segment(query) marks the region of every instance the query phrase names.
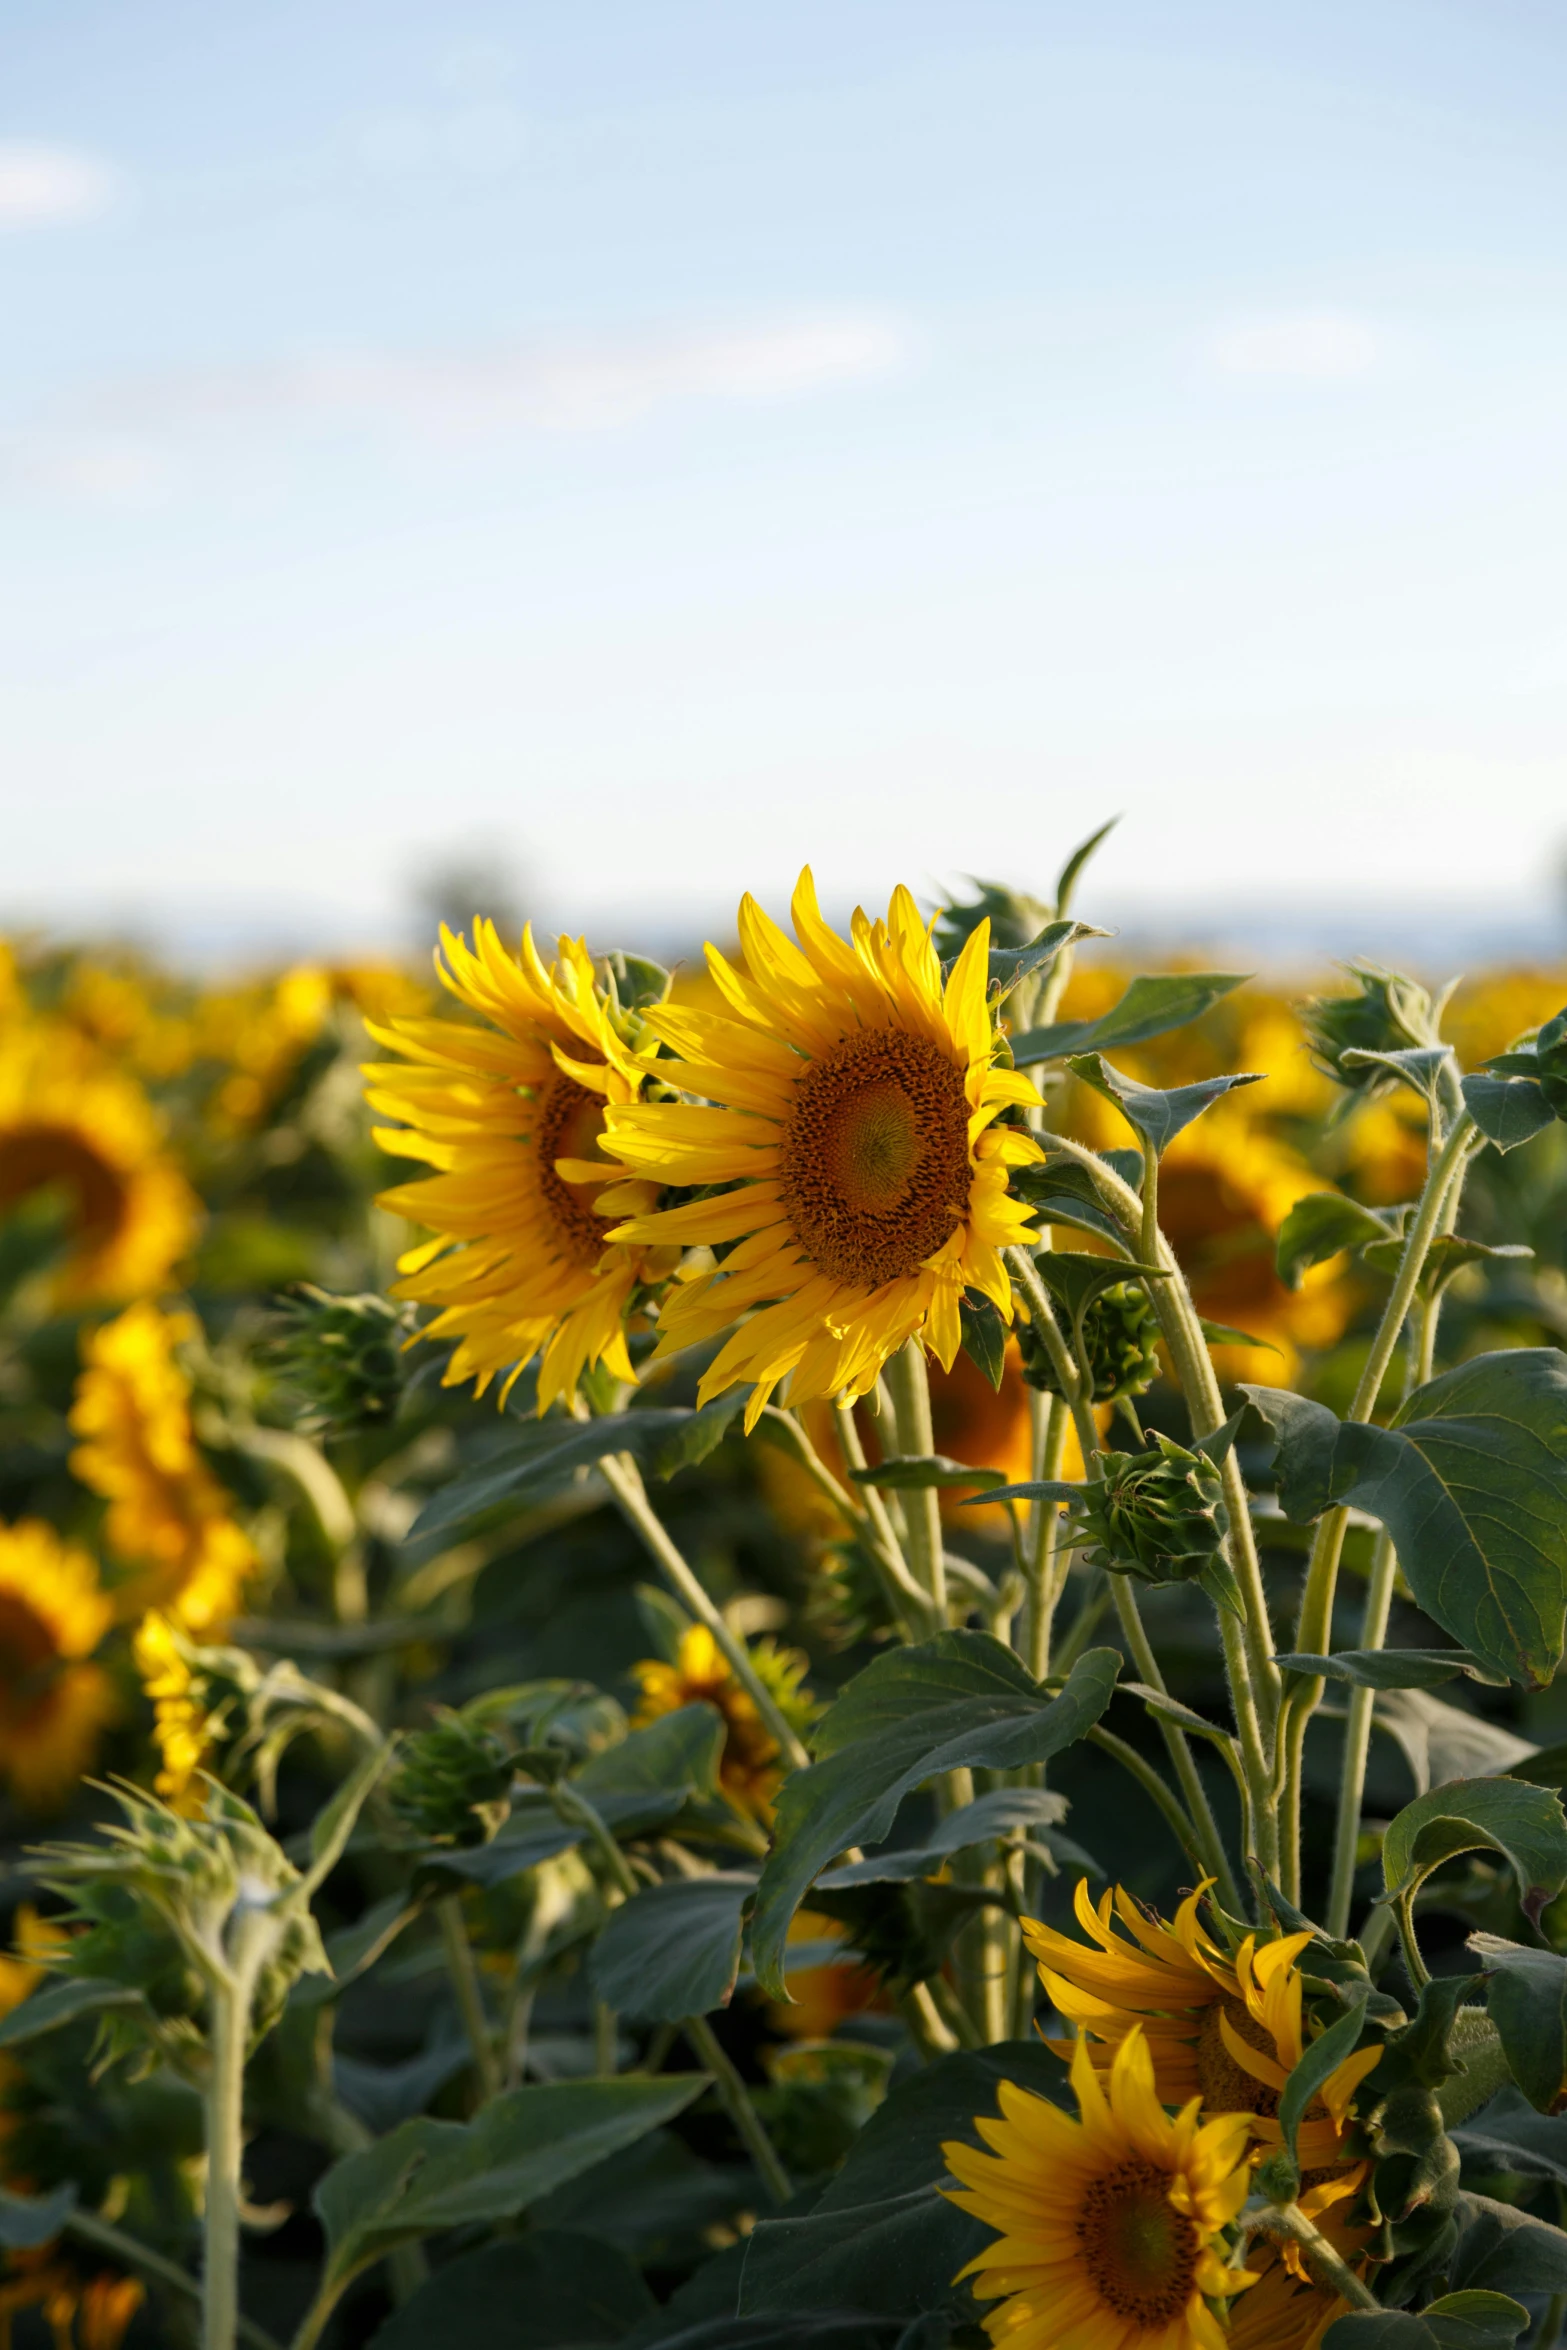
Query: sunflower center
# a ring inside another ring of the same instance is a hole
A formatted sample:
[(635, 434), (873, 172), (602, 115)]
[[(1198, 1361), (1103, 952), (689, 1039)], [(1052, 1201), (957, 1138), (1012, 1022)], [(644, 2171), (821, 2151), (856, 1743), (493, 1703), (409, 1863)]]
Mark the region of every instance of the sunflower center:
[(947, 1241), (968, 1210), (972, 1173), (968, 1144), (968, 1107), (961, 1070), (934, 1043), (900, 1029), (856, 1033), (814, 1060), (799, 1082), (779, 1153), (782, 1204), (806, 1253), (831, 1279), (870, 1290), (911, 1275)]
[(1196, 2227), (1169, 2203), (1170, 2176), (1155, 2165), (1134, 2156), (1092, 2181), (1083, 2193), (1076, 2222), (1076, 2233), (1086, 2268), (1099, 2295), (1119, 2317), (1149, 2330), (1170, 2326), (1188, 2304), (1194, 2288), (1200, 2246)]
[[(563, 1252), (575, 1263), (591, 1268), (602, 1254), (610, 1223), (594, 1213), (586, 1188), (566, 1181), (555, 1171), (558, 1158), (602, 1160), (603, 1098), (561, 1073), (542, 1089), (536, 1100), (534, 1134), (540, 1190), (551, 1211)], [(605, 1159), (605, 1180), (612, 1180), (617, 1168)]]
[(1275, 2054), (1271, 2038), (1237, 1999), (1223, 1997), (1204, 2010), (1196, 2047), (1197, 2070), (1205, 2109), (1211, 2112), (1247, 2112), (1271, 2118), (1278, 2110), (1278, 2094), (1239, 2065), (1226, 2045), (1221, 2028), (1221, 2017), (1227, 2020), (1238, 2039), (1270, 2057)]
[(0, 1592), (0, 1718), (14, 1726), (28, 1722), (47, 1697), (58, 1658), (55, 1640), (46, 1622), (21, 1598), (13, 1592)]
[(0, 1211), (50, 1184), (66, 1185), (71, 1195), (71, 1221), (78, 1238), (93, 1247), (113, 1238), (123, 1221), (126, 1205), (125, 1189), (117, 1173), (77, 1134), (65, 1126), (40, 1124), (20, 1127), (0, 1137)]

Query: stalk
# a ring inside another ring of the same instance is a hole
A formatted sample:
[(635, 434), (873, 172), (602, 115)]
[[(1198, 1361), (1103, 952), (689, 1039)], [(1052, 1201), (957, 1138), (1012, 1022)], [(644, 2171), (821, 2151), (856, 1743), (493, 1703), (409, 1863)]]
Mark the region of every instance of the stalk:
[(1256, 2232), (1277, 2244), (1294, 2244), (1299, 2250), (1305, 2266), (1317, 2285), (1337, 2293), (1353, 2310), (1378, 2312), (1382, 2308), (1369, 2288), (1360, 2280), (1295, 2202), (1283, 2207), (1274, 2207), (1250, 2222)]
[[(940, 1626), (927, 1620), (931, 1614), (930, 1597), (910, 1575), (903, 1551), (880, 1493), (874, 1486), (861, 1487), (865, 1498), (865, 1520), (872, 1532), (871, 1552), (881, 1574), (888, 1601), (907, 1638), (920, 1638)], [(840, 1399), (835, 1406), (840, 1441), (846, 1461), (851, 1468), (862, 1469), (868, 1466), (851, 1402)]]
[[(199, 2301), (203, 2298), (203, 2286), (174, 2262), (97, 2215), (75, 2207), (63, 2221), (63, 2231), (104, 2252), (129, 2270), (138, 2271), (186, 2298)], [(281, 2350), (281, 2346), (261, 2327), (242, 2315), (236, 2318), (237, 2339), (251, 2346), (251, 2350)]]
[[(1457, 1185), (1475, 1129), (1467, 1110), (1458, 1117), (1431, 1166), (1400, 1261), (1399, 1268), (1346, 1419), (1354, 1424), (1370, 1422), (1397, 1344), (1415, 1297), (1420, 1276), (1447, 1206), (1449, 1190)], [(1333, 1606), (1348, 1512), (1342, 1506), (1326, 1511), (1318, 1523), (1302, 1595), (1295, 1644), (1304, 1653), (1326, 1653), (1331, 1643)], [(1296, 1903), (1300, 1894), (1301, 1779), (1306, 1725), (1321, 1699), (1323, 1683), (1318, 1677), (1301, 1683), (1282, 1720), (1283, 1760), (1281, 1815), (1285, 1842), (1282, 1857), (1283, 1891)]]
[(479, 1975), (462, 1917), (460, 1895), (445, 1895), (436, 1906), (447, 1966), (464, 2029), (472, 2052), (480, 2106), (488, 2103), (501, 2089), (500, 2071), (485, 2009)]
[[(1026, 1560), (1027, 1606), (1024, 1622), (1025, 1662), (1036, 1680), (1043, 1680), (1049, 1671), (1054, 1614), (1061, 1590), (1055, 1571), (1060, 1528), (1059, 1505), (1041, 1501), (1034, 1505)], [(1064, 1397), (1051, 1395), (1044, 1411), (1045, 1398), (1037, 1391), (1030, 1392), (1035, 1421), (1033, 1476), (1036, 1482), (1059, 1480), (1069, 1413)]]
[[(911, 1338), (889, 1360), (884, 1371), (893, 1404), (898, 1452), (905, 1457), (928, 1457), (934, 1451), (928, 1376), (924, 1351), (917, 1338)], [(910, 1565), (916, 1580), (923, 1586), (939, 1625), (945, 1623), (947, 1602), (943, 1537), (937, 1492), (932, 1488), (906, 1491), (902, 1496), (909, 1538)]]
[(233, 1977), (211, 1984), (209, 2015), (209, 2071), (205, 2094), (207, 2152), (202, 2303), (202, 2350), (235, 2350), (238, 2321), (239, 2214), (243, 2144), (243, 2092), (249, 2004), (248, 1985)]
[(761, 1680), (742, 1642), (738, 1639), (653, 1510), (635, 1460), (629, 1454), (605, 1455), (596, 1463), (622, 1513), (647, 1548), (684, 1606), (709, 1629), (734, 1673), (751, 1698), (790, 1769), (808, 1767), (809, 1754)]

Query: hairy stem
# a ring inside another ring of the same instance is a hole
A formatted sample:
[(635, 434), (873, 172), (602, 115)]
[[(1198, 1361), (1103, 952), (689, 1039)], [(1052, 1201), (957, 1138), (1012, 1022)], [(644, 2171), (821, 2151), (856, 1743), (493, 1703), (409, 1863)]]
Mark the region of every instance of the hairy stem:
[[(204, 2296), (202, 2284), (175, 2263), (117, 2227), (78, 2207), (69, 2212), (63, 2224), (65, 2232), (104, 2252), (125, 2268), (141, 2273), (187, 2298), (198, 2301)], [(251, 2345), (251, 2350), (281, 2350), (281, 2346), (261, 2327), (242, 2315), (236, 2318), (235, 2330), (238, 2340)]]
[(757, 2113), (745, 2083), (705, 2017), (684, 2018), (681, 2028), (704, 2067), (712, 2074), (716, 2090), (773, 2200), (780, 2207), (790, 2199), (792, 2185)]
[(463, 1919), (460, 1895), (445, 1895), (436, 1905), (446, 1962), (461, 2018), (473, 2057), (479, 2105), (487, 2104), (499, 2091), (501, 2086), (500, 2068), (485, 2008), (479, 1974)]
[[(1361, 1821), (1362, 1803), (1376, 1692), (1372, 1688), (1353, 1687), (1348, 1696), (1331, 1882), (1325, 1922), (1330, 1937), (1342, 1938), (1348, 1934)], [(1360, 1646), (1379, 1650), (1385, 1637), (1397, 1567), (1393, 1545), (1385, 1530), (1379, 1530), (1374, 1549), (1361, 1625)]]
[(1254, 2230), (1276, 2244), (1292, 2243), (1300, 2249), (1304, 2264), (1316, 2284), (1336, 2293), (1355, 2310), (1378, 2311), (1380, 2306), (1371, 2291), (1354, 2273), (1296, 2202), (1283, 2207), (1271, 2207), (1251, 2220)]
[[(1058, 1503), (1039, 1501), (1033, 1505), (1025, 1563), (1027, 1605), (1024, 1620), (1025, 1661), (1036, 1680), (1043, 1680), (1049, 1671), (1054, 1615), (1061, 1591), (1056, 1571), (1061, 1516)], [(1034, 1416), (1034, 1455), (1031, 1473), (1034, 1481), (1058, 1481), (1070, 1415), (1064, 1398), (1031, 1390), (1030, 1401)]]
[(604, 1455), (597, 1464), (621, 1512), (648, 1549), (683, 1605), (709, 1629), (741, 1685), (746, 1689), (790, 1769), (805, 1768), (810, 1760), (805, 1748), (761, 1680), (743, 1643), (734, 1633), (650, 1505), (638, 1466), (630, 1455)]
[[(893, 1403), (898, 1453), (905, 1457), (928, 1457), (934, 1451), (928, 1375), (924, 1350), (917, 1338), (911, 1338), (887, 1362), (885, 1374)], [(938, 1495), (934, 1488), (908, 1490), (902, 1496), (909, 1537), (910, 1565), (915, 1578), (925, 1590), (938, 1623), (945, 1623), (947, 1603), (943, 1538)]]
[(239, 2215), (243, 2145), (243, 2090), (248, 2021), (248, 1990), (232, 1980), (211, 1986), (208, 2047), (209, 2069), (205, 2094), (207, 2157), (204, 2227), (202, 2311), (202, 2350), (235, 2350), (238, 2313)]

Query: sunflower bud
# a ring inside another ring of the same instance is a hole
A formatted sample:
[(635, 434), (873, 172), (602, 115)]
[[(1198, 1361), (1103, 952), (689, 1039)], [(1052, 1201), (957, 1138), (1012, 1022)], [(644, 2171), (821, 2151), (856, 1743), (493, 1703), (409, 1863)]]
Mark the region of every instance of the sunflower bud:
[(404, 1828), (423, 1841), (472, 1849), (491, 1840), (506, 1820), (510, 1807), (510, 1790), (516, 1766), (512, 1750), (495, 1728), (457, 1712), (444, 1712), (430, 1729), (414, 1734), (404, 1744), (400, 1765), (386, 1789), (392, 1810)]
[(1135, 1454), (1104, 1452), (1098, 1456), (1099, 1480), (1085, 1488), (1076, 1506), (1080, 1517), (1079, 1539), (1099, 1545), (1094, 1563), (1155, 1585), (1202, 1580), (1220, 1554), (1229, 1527), (1219, 1469), (1202, 1454), (1189, 1451), (1162, 1435), (1156, 1435), (1153, 1449)]
[(980, 922), (988, 918), (991, 925), (991, 944), (994, 949), (1015, 949), (1028, 945), (1053, 918), (1054, 908), (1024, 893), (994, 882), (974, 882), (978, 895), (974, 901), (946, 907), (936, 918), (933, 936), (937, 952), (945, 962), (959, 953)]
[(1387, 1072), (1374, 1065), (1345, 1064), (1346, 1052), (1390, 1052), (1440, 1044), (1440, 1006), (1418, 982), (1372, 965), (1356, 963), (1348, 967), (1358, 983), (1359, 993), (1309, 999), (1298, 1008), (1315, 1061), (1322, 1072), (1350, 1092), (1367, 1097), (1389, 1084)]
[(275, 1343), (274, 1358), (280, 1379), (300, 1402), (300, 1425), (310, 1433), (344, 1437), (393, 1419), (405, 1385), (402, 1341), (414, 1328), (408, 1311), (375, 1294), (335, 1295), (302, 1283), (284, 1305), (290, 1326)]
[(1559, 1119), (1567, 1119), (1567, 1008), (1544, 1023), (1539, 1032), (1535, 1048), (1538, 1082), (1549, 1106)]
[[(1146, 1392), (1157, 1374), (1158, 1318), (1141, 1284), (1122, 1282), (1100, 1292), (1084, 1311), (1082, 1326), (1085, 1354), (1092, 1376), (1092, 1401), (1105, 1404)], [(1046, 1348), (1033, 1327), (1019, 1319), (1017, 1330), (1026, 1384), (1055, 1396), (1062, 1392)]]

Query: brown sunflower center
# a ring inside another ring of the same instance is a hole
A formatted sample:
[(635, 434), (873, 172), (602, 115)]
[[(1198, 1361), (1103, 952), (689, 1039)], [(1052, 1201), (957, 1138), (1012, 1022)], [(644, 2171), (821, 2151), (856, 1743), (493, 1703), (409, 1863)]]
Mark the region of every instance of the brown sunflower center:
[(1133, 2156), (1091, 2182), (1082, 2195), (1075, 2227), (1086, 2268), (1099, 2295), (1117, 2315), (1145, 2329), (1171, 2326), (1190, 2300), (1194, 2287), (1200, 2247), (1197, 2229), (1169, 2201), (1170, 2176), (1152, 2163)]
[(64, 1126), (41, 1124), (20, 1127), (0, 1136), (0, 1211), (51, 1184), (63, 1185), (71, 1196), (71, 1224), (78, 1238), (91, 1246), (103, 1245), (117, 1233), (125, 1216), (126, 1194), (120, 1177), (81, 1136)]
[[(560, 1177), (554, 1164), (558, 1159), (602, 1160), (599, 1144), (604, 1124), (604, 1099), (561, 1073), (539, 1092), (536, 1103), (534, 1133), (540, 1189), (551, 1212), (563, 1253), (580, 1265), (591, 1268), (602, 1253), (611, 1223), (594, 1213), (587, 1190)], [(605, 1180), (612, 1179), (617, 1169), (605, 1159)]]
[(25, 1726), (47, 1698), (59, 1660), (54, 1637), (47, 1623), (18, 1594), (0, 1591), (0, 1722), (12, 1727)]
[(814, 1060), (799, 1083), (780, 1149), (781, 1202), (804, 1249), (819, 1269), (842, 1283), (869, 1290), (912, 1274), (948, 1240), (968, 1209), (972, 1176), (967, 1133), (968, 1107), (961, 1070), (934, 1043), (905, 1031), (894, 1029), (854, 1034)]
[(1275, 2053), (1271, 2038), (1238, 2000), (1225, 1996), (1205, 2009), (1197, 2038), (1196, 2059), (1205, 2110), (1212, 2112), (1247, 2112), (1271, 2118), (1278, 2110), (1278, 2094), (1239, 2065), (1224, 2041), (1220, 2018), (1226, 2018), (1237, 2038), (1271, 2058)]

